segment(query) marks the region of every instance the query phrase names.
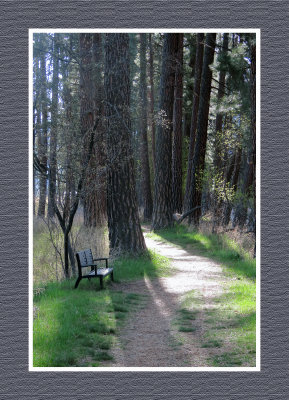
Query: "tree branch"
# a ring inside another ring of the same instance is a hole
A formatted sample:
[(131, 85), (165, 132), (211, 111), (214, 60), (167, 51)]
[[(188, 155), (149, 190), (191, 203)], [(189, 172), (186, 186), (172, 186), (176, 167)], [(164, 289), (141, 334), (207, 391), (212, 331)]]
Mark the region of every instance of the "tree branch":
[(179, 224), (186, 218), (191, 214), (197, 209), (201, 208), (201, 206), (197, 206), (195, 207), (184, 214), (177, 220), (178, 225)]

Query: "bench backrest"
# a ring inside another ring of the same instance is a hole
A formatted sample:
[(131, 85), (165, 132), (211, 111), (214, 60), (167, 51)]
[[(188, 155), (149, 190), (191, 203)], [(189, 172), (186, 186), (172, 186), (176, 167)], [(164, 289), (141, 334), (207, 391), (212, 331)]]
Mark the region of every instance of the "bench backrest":
[(91, 249), (85, 249), (87, 250), (83, 250), (76, 253), (77, 263), (78, 261), (78, 266), (80, 269), (86, 267), (87, 267), (93, 264), (93, 257)]

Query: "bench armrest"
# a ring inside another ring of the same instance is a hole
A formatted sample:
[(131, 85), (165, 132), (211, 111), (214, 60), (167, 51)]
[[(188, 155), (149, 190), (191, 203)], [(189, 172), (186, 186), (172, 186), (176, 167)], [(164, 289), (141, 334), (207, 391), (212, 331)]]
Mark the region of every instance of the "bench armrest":
[(100, 261), (104, 260), (106, 264), (106, 268), (108, 268), (108, 258), (95, 258), (97, 259), (93, 259), (93, 261)]

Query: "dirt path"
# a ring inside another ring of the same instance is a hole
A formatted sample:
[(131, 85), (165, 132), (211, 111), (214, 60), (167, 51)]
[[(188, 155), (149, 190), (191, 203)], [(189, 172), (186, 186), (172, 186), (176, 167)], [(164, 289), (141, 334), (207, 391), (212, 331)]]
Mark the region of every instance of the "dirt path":
[[(152, 280), (146, 279), (117, 285), (116, 289), (126, 292), (147, 295), (147, 302), (144, 308), (134, 314), (122, 331), (118, 342), (112, 351), (115, 360), (108, 366), (115, 367), (194, 367), (207, 366), (208, 349), (201, 347), (201, 339), (204, 329), (204, 319), (203, 310), (209, 308), (212, 304), (212, 298), (221, 294), (222, 290), (222, 283), (225, 279), (220, 266), (211, 260), (204, 257), (193, 255), (181, 248), (162, 241), (156, 241), (146, 238), (147, 247), (171, 259), (175, 271), (172, 276)], [(173, 322), (176, 318), (185, 294), (194, 290), (199, 298), (198, 315), (192, 323), (196, 330), (188, 333), (179, 332), (177, 327)]]

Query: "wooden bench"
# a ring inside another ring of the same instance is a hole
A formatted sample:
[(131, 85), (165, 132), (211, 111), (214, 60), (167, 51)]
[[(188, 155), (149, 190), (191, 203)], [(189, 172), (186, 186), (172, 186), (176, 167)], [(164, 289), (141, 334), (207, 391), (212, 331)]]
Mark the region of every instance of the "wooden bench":
[[(113, 267), (109, 268), (108, 263), (108, 258), (101, 258), (93, 259), (93, 257), (91, 249), (85, 249), (87, 250), (80, 251), (76, 253), (76, 257), (78, 265), (78, 275), (79, 275), (75, 284), (75, 289), (77, 288), (81, 279), (86, 278), (90, 279), (93, 278), (100, 278), (100, 283), (101, 289), (103, 289), (103, 278), (110, 274), (112, 282), (113, 280)], [(82, 273), (82, 269), (89, 267), (92, 269), (88, 274), (84, 275)], [(98, 267), (98, 263), (94, 263), (97, 261), (105, 261), (105, 268)]]

